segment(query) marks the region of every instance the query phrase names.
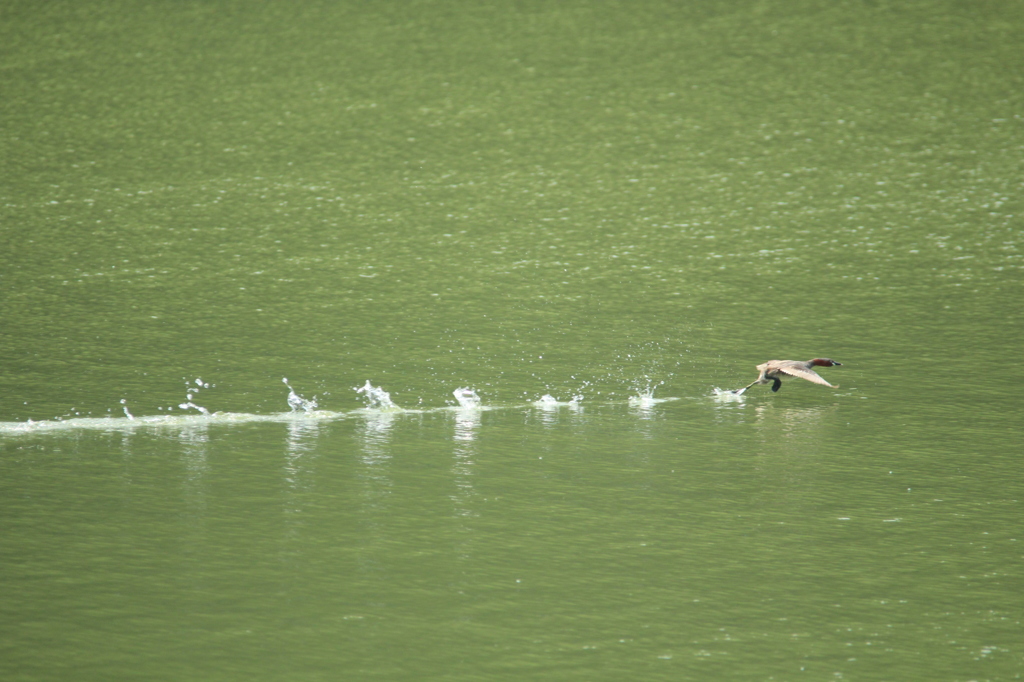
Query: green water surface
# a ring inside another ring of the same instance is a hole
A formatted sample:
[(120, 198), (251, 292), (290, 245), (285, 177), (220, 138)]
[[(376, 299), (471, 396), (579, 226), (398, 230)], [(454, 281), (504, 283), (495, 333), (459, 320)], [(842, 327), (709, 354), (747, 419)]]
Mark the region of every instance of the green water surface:
[[(1022, 247), (1024, 168), (1024, 5), (1017, 2), (874, 1), (572, 2), (26, 2), (0, 6), (0, 618), (0, 678), (7, 680), (1008, 680), (1024, 678)], [(844, 365), (821, 371), (838, 389), (793, 380), (776, 393), (757, 385), (739, 400), (714, 393), (751, 382), (763, 360), (832, 357)], [(398, 409), (381, 409), (354, 390), (367, 382), (388, 392)], [(283, 378), (318, 410), (290, 412)], [(482, 406), (458, 406), (456, 388), (475, 389)]]

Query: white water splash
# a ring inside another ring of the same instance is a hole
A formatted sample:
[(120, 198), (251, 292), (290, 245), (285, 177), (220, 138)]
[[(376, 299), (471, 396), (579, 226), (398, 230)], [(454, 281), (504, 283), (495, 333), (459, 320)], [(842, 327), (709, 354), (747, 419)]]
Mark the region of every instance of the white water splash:
[(300, 410), (309, 413), (315, 410), (318, 406), (316, 396), (310, 399), (305, 399), (294, 391), (286, 377), (281, 380), (289, 388), (289, 394), (287, 400), (288, 404), (293, 412)]
[(186, 386), (186, 402), (179, 404), (178, 407), (183, 410), (190, 409), (195, 409), (204, 415), (210, 415), (210, 412), (205, 408), (193, 402), (193, 398), (197, 395), (200, 389), (206, 389), (210, 388), (210, 384), (203, 382), (199, 377), (194, 380), (195, 387), (191, 386), (187, 383)]
[(556, 409), (560, 404), (558, 400), (549, 394), (544, 394), (542, 397), (533, 403), (534, 406), (547, 410)]
[(654, 398), (654, 390), (664, 382), (659, 382), (656, 384), (648, 384), (644, 389), (638, 389), (638, 395), (628, 397), (628, 403), (632, 406), (645, 408), (650, 407), (662, 401)]
[(460, 408), (465, 409), (479, 409), (481, 405), (481, 399), (473, 389), (467, 387), (453, 390), (453, 395), (458, 402)]
[(120, 403), (123, 407), (124, 413), (129, 420), (134, 420), (134, 416), (130, 413), (127, 407), (127, 403), (126, 399), (120, 399)]
[(573, 395), (568, 401), (560, 401), (549, 394), (544, 394), (541, 398), (533, 402), (532, 405), (547, 413), (553, 413), (561, 408), (566, 407), (573, 412), (579, 413), (583, 410), (581, 403), (585, 397), (581, 394)]
[(725, 390), (715, 387), (714, 386), (712, 394), (715, 399), (721, 402), (744, 402), (743, 393), (745, 389), (731, 390)]
[(364, 386), (359, 388), (353, 388), (358, 393), (363, 394), (367, 403), (367, 408), (371, 409), (388, 410), (396, 410), (401, 409), (390, 399), (390, 394), (379, 387), (374, 387), (368, 379)]
[(184, 410), (189, 409), (195, 409), (204, 415), (209, 415), (210, 413), (206, 408), (196, 404), (190, 401), (186, 402), (178, 405), (179, 408)]

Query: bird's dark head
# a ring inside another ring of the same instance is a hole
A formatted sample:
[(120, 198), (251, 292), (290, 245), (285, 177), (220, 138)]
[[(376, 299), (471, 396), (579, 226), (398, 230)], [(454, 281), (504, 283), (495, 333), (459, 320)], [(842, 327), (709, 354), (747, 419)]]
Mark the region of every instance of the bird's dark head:
[(816, 358), (811, 361), (811, 365), (824, 367), (841, 366), (842, 363), (826, 358)]

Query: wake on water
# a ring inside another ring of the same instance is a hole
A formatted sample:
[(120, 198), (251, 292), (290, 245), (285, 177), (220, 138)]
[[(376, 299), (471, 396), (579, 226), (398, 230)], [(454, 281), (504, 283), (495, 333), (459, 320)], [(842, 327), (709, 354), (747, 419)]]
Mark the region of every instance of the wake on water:
[[(581, 409), (583, 395), (576, 395), (567, 401), (561, 401), (546, 393), (534, 402), (508, 405), (484, 405), (479, 395), (471, 387), (461, 387), (451, 391), (457, 404), (444, 407), (420, 409), (402, 408), (395, 403), (388, 392), (367, 380), (364, 385), (353, 389), (364, 402), (364, 408), (340, 412), (318, 409), (317, 395), (307, 399), (294, 390), (287, 377), (281, 380), (289, 390), (286, 401), (290, 411), (270, 414), (211, 412), (197, 402), (200, 391), (215, 386), (197, 378), (186, 384), (186, 399), (176, 406), (183, 414), (167, 414), (144, 416), (136, 416), (129, 409), (128, 400), (123, 398), (119, 402), (125, 417), (90, 417), (58, 418), (51, 420), (15, 422), (0, 422), (0, 435), (55, 432), (78, 429), (109, 431), (131, 431), (141, 428), (188, 428), (198, 425), (248, 423), (253, 422), (294, 422), (300, 420), (335, 420), (355, 416), (388, 413), (421, 413), (457, 410), (461, 412), (482, 410), (535, 408), (552, 412), (564, 407), (577, 411)], [(638, 394), (627, 401), (630, 406), (650, 407), (677, 398), (653, 398), (654, 388), (661, 383), (637, 390)]]

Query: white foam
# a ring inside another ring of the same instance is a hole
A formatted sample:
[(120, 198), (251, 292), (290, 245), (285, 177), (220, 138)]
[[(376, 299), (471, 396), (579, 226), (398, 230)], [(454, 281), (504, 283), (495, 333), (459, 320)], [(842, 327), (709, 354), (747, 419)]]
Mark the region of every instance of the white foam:
[(258, 414), (221, 412), (200, 414), (171, 415), (93, 418), (87, 417), (70, 419), (16, 422), (0, 422), (0, 436), (66, 432), (79, 430), (109, 432), (130, 432), (149, 429), (177, 431), (193, 429), (199, 426), (222, 425), (256, 422), (272, 422), (287, 423), (299, 420), (333, 420), (347, 417), (345, 413), (318, 411), (313, 413), (289, 412), (262, 415)]

